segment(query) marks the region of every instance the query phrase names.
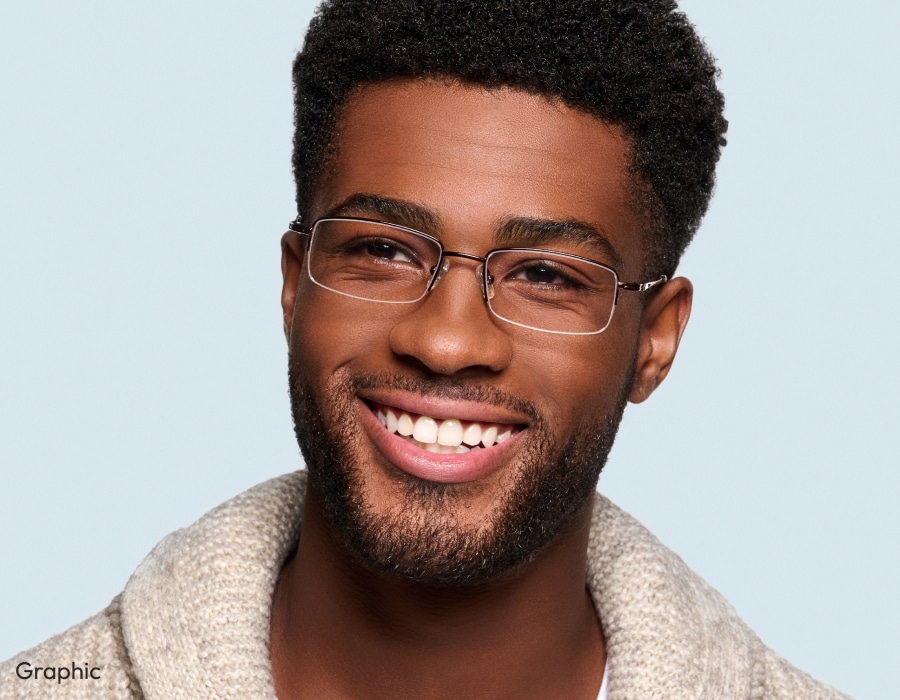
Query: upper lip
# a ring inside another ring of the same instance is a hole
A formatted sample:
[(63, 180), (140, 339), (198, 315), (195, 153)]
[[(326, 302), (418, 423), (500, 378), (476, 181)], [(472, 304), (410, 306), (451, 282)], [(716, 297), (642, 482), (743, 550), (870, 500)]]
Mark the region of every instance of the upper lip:
[(404, 412), (427, 416), (437, 420), (454, 419), (473, 422), (518, 425), (526, 425), (529, 421), (519, 414), (497, 406), (476, 401), (458, 400), (394, 390), (384, 392), (368, 391), (360, 396), (363, 400), (398, 409)]

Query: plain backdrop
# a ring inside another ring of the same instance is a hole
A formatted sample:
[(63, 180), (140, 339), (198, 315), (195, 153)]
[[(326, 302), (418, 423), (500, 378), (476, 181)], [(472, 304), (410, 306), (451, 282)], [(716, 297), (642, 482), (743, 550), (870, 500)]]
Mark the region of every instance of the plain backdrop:
[[(279, 237), (294, 214), (290, 159), (292, 124), (290, 66), (314, 7), (311, 2), (3, 0), (0, 11), (0, 659), (35, 644), (105, 607), (158, 539), (256, 482), (301, 466), (289, 419), (280, 310)], [(712, 208), (680, 268), (697, 286), (693, 317), (671, 376), (649, 403), (630, 407), (599, 488), (643, 522), (727, 597), (769, 645), (812, 674), (862, 698), (896, 698), (900, 576), (898, 344), (898, 163), (900, 159), (898, 88), (900, 4), (887, 0), (685, 0), (683, 6), (718, 57), (731, 125)]]

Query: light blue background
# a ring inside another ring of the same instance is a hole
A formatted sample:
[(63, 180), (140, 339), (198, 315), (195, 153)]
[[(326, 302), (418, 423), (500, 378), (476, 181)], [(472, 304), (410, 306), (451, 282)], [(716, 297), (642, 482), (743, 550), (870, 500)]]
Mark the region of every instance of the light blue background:
[[(292, 122), (290, 65), (312, 10), (311, 2), (156, 2), (6, 0), (0, 7), (0, 279), (0, 659), (40, 641), (104, 607), (157, 540), (250, 485), (300, 465), (289, 420), (279, 297), (279, 237), (294, 212), (289, 160)], [(900, 4), (879, 0), (688, 0), (682, 4), (719, 58), (731, 125), (714, 204), (681, 269), (696, 282), (695, 314), (670, 379), (647, 404), (630, 408), (600, 488), (643, 521), (725, 595), (768, 643), (801, 667), (862, 698), (895, 698), (900, 626), (900, 545), (898, 431), (898, 213)]]

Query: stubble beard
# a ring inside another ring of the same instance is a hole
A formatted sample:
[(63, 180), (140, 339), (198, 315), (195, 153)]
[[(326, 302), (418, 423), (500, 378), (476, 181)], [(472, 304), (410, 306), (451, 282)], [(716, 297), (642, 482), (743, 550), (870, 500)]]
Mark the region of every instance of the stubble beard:
[[(412, 583), (431, 586), (452, 587), (482, 584), (531, 559), (563, 529), (593, 495), (599, 475), (611, 450), (626, 403), (630, 377), (610, 414), (591, 420), (572, 431), (573, 437), (560, 446), (555, 445), (552, 434), (533, 405), (493, 389), (446, 378), (412, 379), (383, 374), (352, 378), (335, 376), (319, 397), (292, 360), (289, 364), (289, 388), (295, 433), (309, 473), (309, 487), (316, 491), (333, 534), (365, 568)], [(395, 495), (399, 505), (386, 512), (377, 512), (366, 500), (357, 429), (350, 417), (354, 414), (357, 390), (374, 387), (399, 389), (456, 399), (464, 398), (507, 407), (529, 416), (528, 445), (515, 472), (511, 474), (491, 516), (477, 525), (460, 524), (459, 514), (464, 511), (472, 486), (429, 482), (398, 471)]]

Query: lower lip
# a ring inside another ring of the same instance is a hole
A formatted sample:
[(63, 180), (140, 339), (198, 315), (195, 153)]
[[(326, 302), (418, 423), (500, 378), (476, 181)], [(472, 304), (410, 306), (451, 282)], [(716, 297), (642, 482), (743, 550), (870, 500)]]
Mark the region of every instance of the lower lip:
[(399, 435), (389, 432), (361, 399), (358, 403), (360, 422), (377, 448), (393, 466), (410, 475), (428, 481), (443, 483), (464, 483), (479, 480), (499, 470), (507, 461), (518, 440), (519, 432), (500, 444), (459, 454), (442, 454), (427, 452)]

